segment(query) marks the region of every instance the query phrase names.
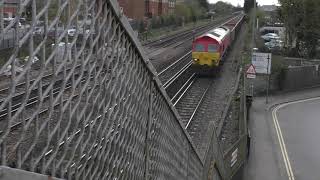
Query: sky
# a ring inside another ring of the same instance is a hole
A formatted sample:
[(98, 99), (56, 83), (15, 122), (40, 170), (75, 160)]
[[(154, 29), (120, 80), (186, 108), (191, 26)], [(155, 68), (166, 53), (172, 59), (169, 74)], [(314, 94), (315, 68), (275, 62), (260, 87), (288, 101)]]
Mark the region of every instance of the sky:
[[(230, 3), (234, 5), (235, 6), (237, 6), (239, 3), (242, 7), (243, 6), (244, 0), (208, 0), (210, 4), (211, 3), (215, 3), (219, 1), (229, 2)], [(257, 1), (259, 5), (268, 5), (277, 4), (278, 2), (278, 0), (255, 0)]]

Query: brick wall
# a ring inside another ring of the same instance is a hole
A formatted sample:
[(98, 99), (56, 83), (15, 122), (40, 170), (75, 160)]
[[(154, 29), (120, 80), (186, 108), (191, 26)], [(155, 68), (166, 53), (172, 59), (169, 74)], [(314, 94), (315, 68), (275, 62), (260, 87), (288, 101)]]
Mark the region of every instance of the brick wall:
[(154, 16), (167, 15), (169, 12), (169, 4), (168, 0), (149, 0), (149, 5), (148, 10), (152, 16)]
[(140, 20), (144, 18), (145, 14), (145, 9), (146, 11), (145, 4), (145, 0), (118, 0), (119, 4), (119, 6), (123, 8), (124, 14), (129, 18), (136, 19), (140, 19)]
[(155, 16), (166, 15), (173, 12), (175, 8), (175, 0), (118, 0), (120, 7), (122, 7), (124, 12), (127, 17), (134, 19), (143, 19), (144, 16), (148, 16), (151, 17)]

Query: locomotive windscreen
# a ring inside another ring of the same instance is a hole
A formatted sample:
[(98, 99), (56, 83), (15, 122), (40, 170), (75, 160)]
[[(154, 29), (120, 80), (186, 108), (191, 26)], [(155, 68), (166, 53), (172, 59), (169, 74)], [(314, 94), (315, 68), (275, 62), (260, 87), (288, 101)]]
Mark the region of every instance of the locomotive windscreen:
[(202, 44), (196, 44), (195, 47), (195, 51), (198, 52), (204, 52), (205, 50), (205, 46)]
[(209, 44), (208, 47), (208, 52), (213, 53), (218, 52), (218, 48), (220, 48), (215, 44)]

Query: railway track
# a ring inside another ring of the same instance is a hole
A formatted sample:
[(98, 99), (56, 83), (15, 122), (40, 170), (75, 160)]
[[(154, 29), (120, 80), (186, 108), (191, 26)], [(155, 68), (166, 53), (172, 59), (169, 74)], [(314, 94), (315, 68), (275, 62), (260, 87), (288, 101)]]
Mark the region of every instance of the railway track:
[(189, 51), (189, 52), (177, 60), (166, 68), (159, 72), (158, 75), (165, 89), (176, 80), (176, 78), (180, 76), (183, 71), (191, 67), (192, 62), (191, 59), (191, 51)]
[[(11, 115), (14, 115), (19, 109), (23, 104), (24, 98), (26, 97), (26, 93), (25, 91), (27, 86), (27, 82), (23, 82), (16, 85), (16, 93), (13, 95), (10, 109)], [(60, 85), (65, 81), (62, 78), (58, 79), (53, 83), (51, 82), (51, 78), (55, 75), (53, 74), (47, 74), (40, 80), (39, 81), (43, 82), (41, 89), (43, 91), (44, 91), (51, 86), (52, 86), (53, 95), (55, 95), (59, 93), (61, 88)], [(32, 89), (28, 95), (28, 100), (26, 100), (26, 102), (25, 107), (28, 108), (38, 103), (39, 99), (38, 95), (39, 91), (39, 87), (34, 87), (36, 88), (32, 88)], [(0, 112), (0, 121), (4, 119), (8, 114), (8, 110), (7, 108), (3, 108)], [(0, 93), (2, 96), (9, 93), (10, 89), (9, 87), (0, 90)], [(70, 89), (71, 87), (71, 80), (68, 81), (66, 85), (66, 90)], [(0, 105), (7, 103), (4, 99), (4, 98), (0, 100)], [(33, 84), (38, 80), (34, 79), (32, 80), (31, 80), (29, 84)], [(76, 65), (75, 70), (79, 69), (82, 65)], [(49, 94), (42, 99), (44, 100), (49, 99)], [(70, 72), (73, 68), (69, 68), (66, 72)], [(74, 76), (76, 79), (79, 75), (79, 73)], [(85, 81), (85, 77), (84, 78), (83, 77), (81, 81)], [(61, 76), (60, 72), (57, 77)], [(84, 77), (85, 75), (86, 77), (85, 73), (87, 72), (84, 72)]]
[(215, 24), (219, 24), (226, 21), (234, 16), (229, 16), (226, 18), (222, 18), (215, 20), (214, 21), (210, 23), (196, 28), (190, 29), (168, 36), (152, 41), (146, 43), (143, 45), (148, 47), (155, 48), (163, 48), (168, 47), (173, 45), (178, 46), (182, 44), (181, 39), (185, 40), (183, 41), (191, 40), (193, 37), (203, 33), (211, 29)]
[[(8, 86), (0, 90), (0, 105), (2, 109), (0, 112), (0, 121), (4, 119), (8, 114), (8, 108), (4, 107), (9, 103), (11, 103), (10, 112), (11, 117), (19, 110), (21, 106), (25, 106), (27, 109), (38, 103), (39, 99), (39, 93), (41, 88), (41, 92), (45, 92), (49, 88), (51, 89), (53, 96), (59, 94), (62, 84), (65, 83), (65, 90), (72, 88), (71, 81), (75, 80), (76, 81), (81, 74), (82, 79), (80, 80), (80, 84), (88, 79), (88, 71), (90, 70), (85, 70), (81, 73), (82, 68), (86, 68), (79, 64), (72, 67), (68, 67), (64, 72), (60, 72), (57, 74), (49, 73), (45, 75), (39, 80), (36, 78), (30, 80), (28, 84), (25, 82), (18, 83), (15, 87), (15, 91), (12, 97), (10, 102), (6, 102), (6, 97), (10, 95), (11, 88)], [(71, 71), (74, 71), (72, 77), (68, 78), (68, 82), (65, 82), (63, 75), (64, 73), (68, 76)], [(50, 95), (46, 95), (42, 100), (44, 101), (48, 99)], [(37, 86), (41, 81), (41, 87)], [(97, 70), (101, 69), (98, 66), (96, 69)], [(26, 94), (27, 91), (31, 91), (28, 94)], [(107, 70), (103, 70), (105, 74)], [(37, 83), (37, 85), (31, 85), (35, 83)], [(28, 99), (25, 101), (26, 95)], [(55, 78), (54, 82), (51, 81)], [(78, 86), (79, 82), (76, 82)]]
[[(0, 112), (0, 123), (10, 118), (14, 118), (15, 119), (10, 126), (10, 132), (20, 129), (31, 119), (34, 119), (34, 115), (33, 111), (35, 111), (40, 108), (37, 116), (41, 117), (47, 114), (50, 110), (50, 108), (56, 109), (58, 106), (63, 105), (69, 101), (70, 101), (69, 96), (70, 94), (72, 97), (72, 101), (76, 99), (80, 95), (78, 94), (73, 95), (68, 91), (72, 91), (75, 83), (77, 87), (82, 85), (90, 81), (95, 78), (92, 76), (88, 77), (88, 72), (87, 70), (83, 72), (81, 80), (77, 78), (81, 75), (77, 72), (73, 77), (74, 81), (70, 80), (64, 83), (65, 79), (60, 79), (56, 80), (53, 84), (48, 82), (48, 83), (43, 84), (40, 91), (43, 92), (48, 88), (51, 88), (52, 94), (48, 93), (43, 97), (39, 98), (39, 87), (34, 89), (30, 91), (28, 99), (26, 100), (22, 99), (26, 97), (26, 92), (20, 92), (11, 98), (16, 100), (11, 102), (10, 109), (4, 107)], [(61, 97), (65, 100), (53, 104), (51, 108), (47, 103), (53, 98), (57, 98), (59, 96), (66, 96), (67, 98)], [(4, 124), (2, 123), (0, 127), (0, 135), (4, 133), (2, 129)], [(47, 79), (54, 75), (53, 74), (49, 74), (43, 77), (43, 78)], [(102, 70), (101, 73), (103, 74), (109, 72), (108, 70)], [(19, 112), (19, 117), (15, 117), (15, 113)], [(5, 102), (2, 99), (0, 102), (1, 106)], [(25, 83), (20, 83), (19, 86), (25, 86)], [(77, 65), (76, 68), (80, 68), (81, 65)], [(39, 103), (42, 103), (41, 107), (38, 107)], [(7, 89), (3, 89), (2, 92), (7, 91)], [(68, 68), (67, 72), (73, 68)], [(21, 106), (25, 107), (21, 110)], [(60, 92), (63, 91), (63, 94)], [(32, 80), (33, 82), (36, 80)]]
[[(209, 136), (214, 128), (216, 129), (225, 122), (223, 115), (228, 103), (228, 100), (232, 95), (237, 79), (237, 72), (233, 66), (238, 57), (241, 52), (234, 48), (226, 57), (226, 61), (222, 67), (219, 76), (210, 79), (212, 81), (206, 83), (204, 78), (196, 78), (193, 83), (190, 83), (182, 89), (184, 95), (179, 95), (179, 97), (174, 104), (180, 115), (183, 122), (182, 123), (191, 137), (193, 142), (199, 151), (200, 156), (204, 158), (208, 149), (208, 144), (211, 137)], [(240, 48), (243, 42), (244, 36), (242, 33), (235, 42), (234, 47)], [(202, 85), (196, 83), (200, 80), (204, 81)]]
[(191, 51), (190, 51), (182, 57), (166, 68), (159, 73), (159, 77), (168, 95), (171, 99), (173, 104), (179, 93), (181, 93), (181, 88), (186, 86), (186, 82), (187, 84), (195, 75), (192, 70), (191, 65), (192, 65), (191, 56)]
[[(44, 106), (37, 114), (37, 118), (42, 119), (47, 123), (52, 120), (55, 115), (61, 115), (60, 108), (71, 102), (78, 102), (83, 94), (80, 92), (81, 90), (73, 95), (70, 93), (68, 93), (68, 90), (72, 90), (73, 87), (71, 83), (68, 82), (66, 86), (62, 89), (63, 88), (58, 87), (52, 90), (54, 96), (58, 94), (63, 91), (64, 95), (69, 95), (66, 99), (64, 97), (62, 101), (58, 101), (51, 106)], [(72, 131), (68, 132), (68, 136), (65, 138), (58, 141), (57, 147), (53, 146), (49, 146), (44, 153), (44, 157), (49, 158), (56, 153), (62, 149), (65, 145), (69, 145), (72, 143), (77, 143), (78, 138), (84, 134), (88, 129), (93, 128), (90, 126), (98, 121), (102, 121), (102, 115), (98, 115), (94, 120), (88, 120), (84, 121), (81, 127), (79, 126), (75, 127)], [(7, 133), (10, 138), (14, 138), (15, 134), (23, 130), (23, 127), (28, 129), (36, 122), (34, 115), (29, 114), (31, 115), (27, 115), (25, 119), (20, 118), (16, 119), (21, 121), (13, 121), (9, 128), (6, 127), (5, 129), (9, 129), (9, 132), (0, 129), (0, 136)], [(100, 83), (95, 85), (87, 85), (90, 87), (85, 91), (90, 93), (91, 89), (93, 94), (90, 101), (96, 99), (96, 95), (93, 89), (100, 89)], [(38, 99), (29, 99), (28, 105), (25, 105), (25, 109), (32, 108), (28, 111), (33, 111), (33, 104), (38, 104)], [(80, 84), (83, 84), (89, 81), (94, 82), (90, 80), (94, 78), (93, 76), (89, 77), (88, 76), (81, 79)], [(63, 117), (59, 121), (61, 122), (51, 122), (56, 124), (64, 123), (68, 123), (68, 117)], [(80, 161), (91, 158), (86, 155), (83, 155), (80, 159)], [(99, 143), (95, 142), (93, 146), (93, 150), (99, 147)], [(82, 99), (80, 106), (86, 106), (82, 103), (88, 102), (86, 99)], [(44, 96), (43, 101), (49, 101), (50, 97), (49, 95), (45, 97)], [(107, 80), (107, 82), (115, 80), (110, 76)], [(115, 133), (113, 130), (109, 136), (113, 136)], [(96, 114), (97, 112), (93, 107), (93, 114)], [(27, 131), (28, 134), (33, 134), (34, 132)], [(106, 137), (100, 140), (105, 142)], [(28, 123), (32, 119), (32, 124)], [(108, 127), (113, 129), (114, 127)], [(73, 165), (77, 165), (74, 162)], [(0, 121), (4, 119), (0, 119)]]
[[(39, 97), (33, 97), (29, 99), (25, 106), (24, 110), (30, 110), (32, 111), (33, 106), (39, 103)], [(15, 130), (26, 123), (31, 119), (31, 117), (27, 117), (27, 118), (18, 122), (16, 122), (11, 126), (10, 130), (13, 131)], [(19, 109), (23, 104), (21, 103), (20, 103), (13, 105), (10, 111), (11, 111), (11, 115), (14, 115)], [(8, 111), (9, 110), (5, 109), (4, 110), (0, 112), (0, 122), (4, 120), (8, 115)], [(50, 107), (46, 107), (41, 109), (38, 115), (41, 116), (47, 113), (50, 109)], [(55, 97), (61, 92), (61, 88), (59, 87), (57, 87), (52, 90), (54, 92), (52, 93), (53, 97)], [(69, 81), (63, 90), (64, 92), (64, 94), (73, 87), (71, 83)], [(70, 100), (66, 99), (61, 102), (59, 102), (53, 105), (53, 109), (54, 109), (62, 104), (64, 104), (68, 101)], [(50, 100), (49, 99), (51, 95), (47, 95), (41, 99), (44, 101)], [(80, 84), (82, 84), (88, 81), (85, 76), (84, 78), (81, 79)], [(74, 95), (73, 94), (72, 99), (78, 98), (77, 97), (80, 95), (78, 94)], [(0, 136), (3, 132), (4, 131), (0, 131)], [(90, 79), (93, 79), (93, 77), (90, 77)]]
[[(191, 52), (189, 52), (159, 73), (159, 78), (163, 83), (165, 88), (169, 93), (168, 93), (174, 104), (178, 110), (181, 116), (186, 129), (190, 128), (193, 122), (194, 118), (200, 107), (203, 103), (208, 92), (213, 83), (211, 79), (207, 78), (199, 78), (194, 75), (190, 70), (191, 64)], [(59, 145), (59, 148), (63, 146), (65, 142), (79, 135), (85, 131), (89, 127), (91, 122), (87, 122), (84, 129), (79, 129), (73, 133), (68, 137), (66, 141), (62, 141)], [(21, 122), (16, 122), (11, 126), (10, 130), (14, 130), (19, 128), (30, 120), (30, 117), (20, 121)], [(26, 108), (31, 108), (32, 111), (32, 106), (38, 103), (37, 97), (36, 96), (29, 99), (27, 103)], [(21, 102), (20, 103), (16, 103), (11, 107), (16, 107), (11, 110), (13, 115), (16, 110), (22, 106)], [(58, 86), (62, 83), (57, 82), (57, 87), (53, 89), (53, 94), (59, 94), (61, 90)], [(9, 110), (6, 109), (0, 112), (0, 119), (7, 117), (5, 113)], [(40, 111), (39, 116), (45, 115), (49, 110), (49, 108), (45, 108)], [(64, 100), (64, 101), (54, 104), (53, 107), (54, 108), (64, 104), (68, 100)], [(18, 93), (15, 101), (19, 102), (24, 95)], [(72, 87), (70, 83), (67, 83), (67, 85), (63, 90), (67, 90)], [(50, 156), (49, 155), (55, 151), (51, 149), (47, 151), (46, 155)], [(75, 99), (80, 95), (74, 95), (71, 97), (72, 101)], [(10, 89), (3, 89), (2, 93), (9, 90)], [(27, 85), (21, 84), (21, 88), (23, 88)], [(48, 100), (49, 96), (46, 96), (44, 100)], [(50, 79), (50, 75), (44, 77)], [(5, 132), (0, 131), (0, 135)], [(180, 82), (181, 86), (176, 83)], [(84, 78), (82, 81), (86, 81)]]
[[(104, 115), (98, 113), (98, 109), (101, 107), (93, 107), (90, 116), (95, 117), (92, 119), (86, 119), (81, 122), (79, 126), (74, 127), (72, 130), (67, 132), (67, 136), (62, 139), (57, 139), (57, 143), (56, 143), (51, 146), (44, 147), (45, 151), (40, 152), (44, 154), (44, 158), (51, 158), (53, 157), (66, 146), (70, 146), (70, 144), (77, 144), (80, 137), (85, 135), (88, 131), (92, 131), (93, 126), (94, 124), (97, 129), (91, 134), (95, 134), (96, 131), (108, 131), (109, 138), (103, 137), (98, 141), (93, 142), (94, 140), (92, 138), (92, 147), (88, 152), (94, 152), (101, 147), (101, 143), (112, 141), (117, 134), (117, 129), (121, 128), (119, 124), (110, 124), (106, 121), (104, 121)], [(71, 101), (75, 102), (81, 99), (82, 94), (80, 92), (75, 94), (68, 98), (53, 104), (53, 107), (46, 107), (41, 110), (37, 115), (38, 119), (45, 118), (43, 121), (47, 121), (48, 124), (57, 113), (57, 115), (61, 114), (60, 107), (64, 106)], [(27, 123), (31, 120), (34, 121), (30, 123), (34, 123), (35, 119), (31, 116), (21, 121), (13, 123), (8, 129), (10, 130), (9, 135), (10, 138), (14, 138), (16, 133), (22, 130), (22, 127), (29, 129), (33, 125)], [(71, 168), (80, 168), (82, 164), (80, 162), (92, 159), (93, 154), (87, 153), (78, 158), (79, 162), (72, 162)], [(68, 117), (62, 117), (59, 122), (53, 122), (57, 124), (64, 123), (69, 123)], [(91, 86), (85, 91), (89, 92), (94, 89), (98, 89), (102, 87), (98, 84), (94, 86), (89, 85)], [(89, 101), (97, 100), (98, 94), (93, 93)], [(87, 99), (84, 98), (80, 103), (80, 106), (86, 106)], [(64, 93), (67, 90), (72, 88), (71, 83), (63, 89)], [(109, 82), (115, 80), (111, 76), (105, 81)], [(0, 130), (0, 136), (8, 132)], [(54, 92), (59, 93), (61, 90), (61, 88), (57, 88)], [(88, 81), (87, 79), (82, 79), (80, 83), (84, 83)], [(86, 143), (91, 143), (90, 141), (87, 141), (82, 144), (84, 147)], [(28, 131), (27, 134), (31, 134), (36, 133)], [(49, 112), (51, 117), (50, 119), (48, 116)], [(118, 107), (117, 103), (114, 107)], [(91, 80), (95, 77), (90, 77)], [(97, 128), (97, 124), (100, 124)], [(101, 125), (101, 124), (105, 124), (105, 126)], [(41, 141), (45, 141), (42, 138)]]
[(203, 101), (209, 89), (212, 85), (212, 79), (210, 78), (201, 78), (195, 77), (188, 86), (185, 87), (180, 95), (180, 96), (174, 104), (179, 113), (181, 117), (182, 122), (186, 129), (188, 129), (190, 124)]
[[(34, 89), (32, 93), (30, 94), (34, 94), (27, 100), (26, 106), (25, 104), (25, 109), (27, 109), (35, 105), (39, 102), (39, 98), (37, 94), (38, 93), (38, 89)], [(53, 97), (56, 97), (60, 92), (61, 87), (58, 87), (62, 84), (63, 80), (64, 79), (58, 79), (53, 86), (52, 93)], [(16, 103), (11, 106), (11, 115), (14, 115), (24, 103), (17, 101)], [(8, 116), (8, 108), (7, 110), (6, 108), (1, 111), (0, 112), (0, 121), (4, 119), (4, 118)], [(65, 88), (64, 87), (64, 91), (69, 90), (72, 88), (71, 82), (68, 82)], [(20, 98), (20, 101), (25, 95), (25, 93), (20, 93), (14, 98)], [(50, 97), (50, 95), (49, 94), (42, 98), (42, 101), (45, 101), (49, 99)], [(50, 83), (46, 84), (41, 88), (44, 90), (51, 85), (49, 84)], [(82, 83), (86, 81), (86, 80), (85, 76), (81, 81), (80, 83)]]
[[(191, 58), (192, 60), (192, 52), (190, 51), (184, 54), (184, 55), (162, 70), (158, 73), (160, 79), (163, 84), (163, 85), (166, 90), (168, 95), (174, 104), (179, 92), (181, 92), (181, 88), (185, 86), (185, 84), (194, 74), (191, 67), (192, 63)], [(229, 20), (225, 20), (223, 23), (213, 26), (215, 27), (222, 26), (222, 25), (227, 23), (233, 19), (238, 17), (239, 16), (235, 16), (231, 18), (226, 18)]]

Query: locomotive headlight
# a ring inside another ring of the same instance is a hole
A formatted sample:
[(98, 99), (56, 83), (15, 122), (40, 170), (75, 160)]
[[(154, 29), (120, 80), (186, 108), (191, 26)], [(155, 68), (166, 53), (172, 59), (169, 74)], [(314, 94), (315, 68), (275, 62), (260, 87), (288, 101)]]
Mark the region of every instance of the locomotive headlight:
[(193, 59), (196, 63), (197, 62), (200, 60), (195, 58)]

